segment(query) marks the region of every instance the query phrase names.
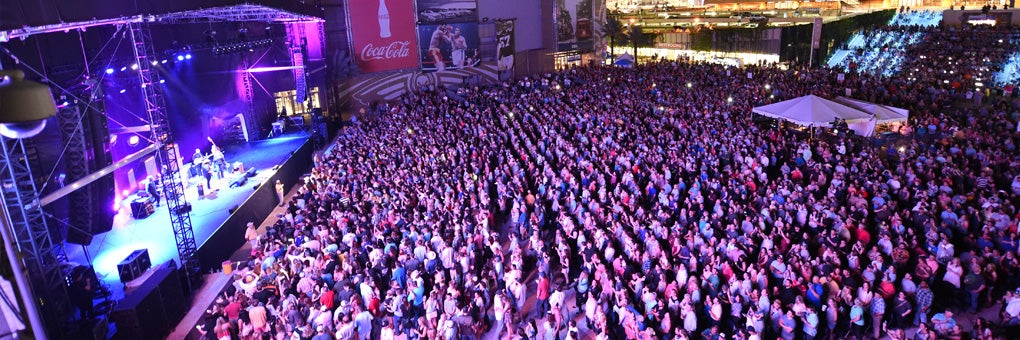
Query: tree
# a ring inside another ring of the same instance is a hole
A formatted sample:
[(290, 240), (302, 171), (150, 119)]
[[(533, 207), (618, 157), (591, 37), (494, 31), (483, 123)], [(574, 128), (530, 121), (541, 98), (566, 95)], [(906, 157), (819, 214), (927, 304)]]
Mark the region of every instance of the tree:
[(610, 53), (613, 57), (615, 63), (615, 45), (618, 39), (621, 43), (626, 41), (627, 39), (622, 23), (613, 16), (608, 16), (606, 23), (601, 28), (601, 33), (603, 37), (609, 38)]
[(659, 35), (658, 33), (646, 32), (639, 26), (633, 25), (629, 27), (628, 38), (633, 47), (635, 65), (637, 62), (637, 51), (638, 47), (654, 47)]

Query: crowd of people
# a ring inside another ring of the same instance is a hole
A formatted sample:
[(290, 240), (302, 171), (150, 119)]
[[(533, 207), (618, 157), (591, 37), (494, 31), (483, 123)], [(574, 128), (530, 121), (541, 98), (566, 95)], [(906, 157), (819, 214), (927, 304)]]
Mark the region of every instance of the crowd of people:
[[(969, 63), (948, 63), (911, 77), (883, 77), (829, 69), (751, 65), (740, 68), (656, 60), (627, 69), (598, 66), (572, 69), (479, 88), (463, 88), (455, 99), (443, 88), (427, 88), (401, 97), (384, 115), (359, 118), (358, 124), (344, 128), (331, 151), (321, 156), (276, 223), (246, 235), (254, 247), (251, 259), (234, 272), (236, 280), (200, 327), (208, 338), (391, 339), (398, 335), (413, 339), (715, 339), (907, 338), (993, 338), (998, 330), (1020, 324), (1020, 241), (1017, 237), (1020, 167), (1017, 103), (1002, 95), (975, 104), (958, 88), (936, 76), (944, 70), (967, 72)], [(830, 97), (850, 93), (852, 97), (910, 109), (911, 117), (903, 139), (881, 142), (862, 137), (825, 135), (820, 137), (752, 116), (751, 107), (808, 94)], [(1001, 305), (994, 318), (963, 326), (958, 316)]]

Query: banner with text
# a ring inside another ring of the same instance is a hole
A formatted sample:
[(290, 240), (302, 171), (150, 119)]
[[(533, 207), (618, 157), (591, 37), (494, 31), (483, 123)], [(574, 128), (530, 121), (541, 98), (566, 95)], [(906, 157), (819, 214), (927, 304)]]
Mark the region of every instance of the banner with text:
[(352, 0), (349, 10), (355, 57), (358, 66), (363, 73), (370, 73), (417, 67), (418, 53), (415, 35), (415, 22), (414, 3), (410, 1), (396, 0)]
[(434, 24), (460, 22), (478, 22), (478, 15), (477, 4), (475, 0), (417, 0), (417, 13), (419, 24)]
[(422, 25), (418, 27), (418, 32), (421, 54), (421, 70), (426, 71), (444, 71), (450, 69), (457, 69), (475, 66), (480, 60), (478, 27), (478, 23), (453, 23), (451, 24), (429, 25)]
[(576, 50), (585, 51), (592, 51), (594, 46), (593, 39), (594, 34), (593, 15), (593, 0), (555, 0), (556, 8), (554, 12), (555, 27), (557, 38), (557, 47), (558, 51), (572, 51)]
[(515, 51), (516, 53), (514, 30), (515, 21), (510, 19), (496, 21), (497, 58), (498, 70), (502, 72), (506, 71), (513, 72)]

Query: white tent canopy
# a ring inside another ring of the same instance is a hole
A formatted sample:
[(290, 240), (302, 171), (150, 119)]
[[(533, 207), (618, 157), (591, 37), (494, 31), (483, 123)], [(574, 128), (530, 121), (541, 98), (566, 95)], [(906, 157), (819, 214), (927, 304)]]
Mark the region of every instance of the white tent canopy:
[(813, 95), (809, 95), (780, 102), (753, 108), (752, 112), (765, 116), (786, 121), (803, 126), (829, 126), (837, 118), (845, 120), (849, 124), (866, 122), (872, 119), (872, 115), (858, 109)]
[(841, 96), (834, 100), (845, 105), (850, 106), (873, 115), (876, 119), (876, 124), (884, 124), (902, 122), (907, 122), (909, 115), (909, 110), (887, 106)]

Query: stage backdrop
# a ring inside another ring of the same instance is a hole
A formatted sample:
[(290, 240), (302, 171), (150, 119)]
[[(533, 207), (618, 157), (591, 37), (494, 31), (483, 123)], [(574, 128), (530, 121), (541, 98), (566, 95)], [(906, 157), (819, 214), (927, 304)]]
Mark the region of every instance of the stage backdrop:
[(406, 0), (352, 0), (349, 7), (350, 22), (357, 65), (362, 73), (370, 73), (417, 67), (418, 53), (415, 36), (415, 22), (414, 3)]
[(594, 25), (593, 24), (593, 0), (555, 0), (556, 8), (554, 12), (554, 16), (557, 40), (557, 51), (591, 51), (593, 48)]
[(418, 20), (420, 24), (434, 24), (458, 22), (478, 22), (478, 15), (477, 4), (475, 0), (417, 0), (417, 10)]
[[(421, 69), (426, 72), (433, 71), (459, 69), (466, 67), (477, 66), (479, 61), (479, 47), (478, 24), (474, 22), (468, 23), (456, 23), (433, 25), (418, 25), (418, 36), (421, 54)], [(463, 54), (455, 53), (455, 45), (461, 45)], [(437, 55), (440, 61), (436, 60)]]
[(514, 19), (506, 19), (496, 21), (497, 58), (498, 68), (500, 72), (509, 71), (508, 74), (512, 74), (514, 65), (514, 56), (516, 52), (515, 35), (515, 23)]

